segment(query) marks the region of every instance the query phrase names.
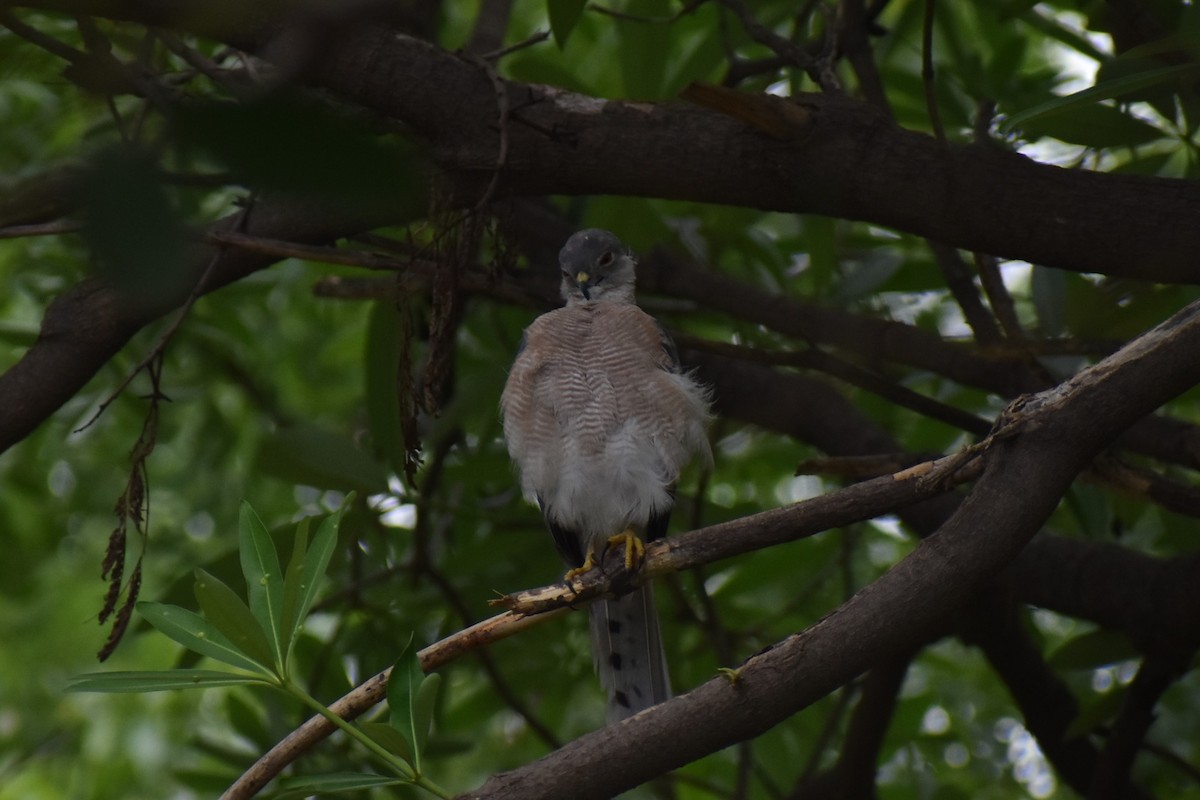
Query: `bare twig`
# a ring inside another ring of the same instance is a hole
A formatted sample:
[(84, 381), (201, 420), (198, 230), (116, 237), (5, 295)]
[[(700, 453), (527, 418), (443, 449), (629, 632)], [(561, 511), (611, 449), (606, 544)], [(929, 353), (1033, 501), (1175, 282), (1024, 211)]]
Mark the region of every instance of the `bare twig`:
[[(209, 279), (215, 266), (224, 254), (219, 249), (212, 257), (173, 320), (152, 348), (100, 405), (90, 419), (73, 432), (77, 433), (91, 426), (120, 395), (138, 374), (162, 355), (167, 345), (179, 329), (198, 299), (204, 294)], [(235, 221), (237, 226), (243, 226), (254, 203), (251, 198), (245, 205)]]
[(615, 9), (592, 2), (587, 4), (587, 9), (592, 11), (625, 21), (647, 24), (671, 24), (692, 13), (708, 0), (691, 0), (674, 14), (664, 17), (653, 17), (638, 15)]
[(518, 43), (483, 54), (481, 58), (487, 61), (495, 61), (520, 50), (536, 45), (549, 39), (552, 31), (548, 30), (539, 31)]

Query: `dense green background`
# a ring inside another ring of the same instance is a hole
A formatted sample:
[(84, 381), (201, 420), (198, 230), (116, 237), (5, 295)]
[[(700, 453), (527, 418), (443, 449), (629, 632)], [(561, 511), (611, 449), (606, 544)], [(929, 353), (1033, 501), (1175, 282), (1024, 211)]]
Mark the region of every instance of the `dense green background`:
[[(451, 399), (438, 417), (420, 421), (426, 459), (415, 489), (395, 475), (396, 445), (369, 409), (389, 408), (392, 385), (377, 370), (398, 345), (392, 301), (315, 297), (312, 286), (328, 276), (362, 276), (353, 268), (288, 260), (199, 301), (166, 351), (157, 447), (150, 459), (150, 537), (131, 542), (130, 556), (146, 553), (142, 597), (191, 606), (191, 572), (197, 565), (234, 580), (237, 506), (248, 498), (285, 544), (298, 517), (328, 513), (351, 488), (360, 493), (301, 654), (312, 693), (328, 701), (393, 661), (410, 631), (427, 644), (486, 614), (493, 595), (551, 581), (561, 570), (536, 513), (520, 499), (499, 433), (497, 401), (521, 329), (539, 309), (473, 296), (464, 309)], [(50, 420), (0, 459), (0, 799), (213, 796), (305, 715), (276, 696), (242, 689), (146, 695), (63, 694), (67, 677), (91, 669), (108, 631), (95, 623), (104, 591), (99, 568), (147, 406), (144, 374), (90, 427), (77, 431), (163, 333), (147, 329)], [(149, 113), (137, 156), (121, 148), (109, 101), (69, 81), (58, 58), (0, 29), (0, 176), (11, 189), (64, 164), (86, 165), (81, 201), (92, 226), (82, 234), (4, 239), (0, 250), (0, 370), (16, 362), (36, 336), (42, 311), (56, 294), (97, 270), (154, 290), (181, 244), (174, 231), (232, 212), (243, 186), (159, 182), (159, 172), (204, 174), (256, 164), (262, 186), (286, 184), (272, 169), (341, 146), (356, 153), (307, 174), (318, 193), (387, 191), (363, 177), (378, 160), (398, 155), (320, 118), (279, 126), (235, 115), (224, 123), (254, 139), (240, 155), (201, 107), (185, 132)], [(990, 130), (1000, 146), (1077, 168), (1195, 178), (1200, 111), (1192, 85), (1159, 73), (1161, 45), (1116, 58), (1102, 3), (938, 3), (933, 43), (938, 108), (949, 139), (968, 140), (982, 101), (996, 103)], [(648, 199), (594, 197), (553, 200), (575, 224), (614, 228), (636, 251), (667, 244), (741, 281), (861, 314), (898, 319), (958, 340), (971, 336), (924, 241), (862, 223)], [(886, 518), (671, 578), (660, 592), (674, 684), (683, 690), (820, 617), (912, 549), (915, 539)], [(950, 638), (924, 650), (908, 674), (881, 758), (880, 795), (886, 798), (1068, 796), (1039, 755), (1006, 693), (977, 652)], [(718, 2), (705, 2), (667, 25), (612, 17), (578, 2), (516, 3), (504, 42), (515, 43), (554, 24), (557, 37), (504, 58), (500, 74), (610, 98), (671, 99), (690, 81), (721, 81), (731, 52), (750, 59), (769, 55)], [(1027, 334), (1083, 342), (1134, 336), (1196, 296), (1194, 288), (1140, 285), (1007, 263), (1003, 272)], [(792, 475), (796, 462), (819, 455), (811, 446), (722, 419), (713, 428), (715, 468), (684, 480), (674, 530), (733, 518), (817, 494), (835, 483)], [(430, 773), (459, 792), (545, 753), (548, 747), (473, 658), (446, 669)], [(591, 673), (584, 623), (576, 614), (493, 647), (495, 675), (561, 743), (600, 725), (603, 704)], [(1133, 497), (1081, 483), (1049, 522), (1049, 529), (1166, 556), (1195, 549), (1195, 522)], [(783, 797), (802, 774), (831, 764), (854, 692), (842, 690), (755, 741), (749, 797)], [(890, 104), (904, 127), (931, 130), (921, 74), (922, 2), (886, 2), (872, 48)], [(1096, 721), (1107, 719), (1137, 666), (1120, 647), (1058, 667)], [(859, 408), (912, 451), (950, 451), (967, 442), (965, 434), (842, 384)], [(1151, 739), (1188, 763), (1200, 764), (1200, 687), (1192, 674), (1166, 694)], [(643, 303), (677, 330), (707, 338), (783, 349), (793, 344), (753, 324), (646, 297)], [(158, 634), (136, 625), (105, 668), (160, 669), (180, 663), (181, 650)], [(897, 383), (989, 418), (1005, 401), (928, 373), (896, 371)], [(686, 768), (677, 797), (731, 796), (739, 753), (727, 750)], [(1139, 762), (1138, 779), (1165, 797), (1200, 797), (1197, 777), (1151, 754)], [(819, 38), (825, 16), (817, 12), (794, 29), (795, 2), (754, 3), (756, 18), (786, 36)], [(1034, 611), (1027, 623), (1047, 654), (1092, 630), (1088, 623)], [(464, 45), (476, 18), (476, 3), (445, 2), (437, 21), (437, 42), (450, 50)], [(365, 754), (335, 739), (298, 764), (304, 773), (367, 768)], [(1200, 33), (1192, 5), (1149, 3), (1191, 59)], [(782, 93), (815, 88), (798, 69), (751, 77), (739, 89)], [(24, 23), (80, 47), (80, 29), (67, 18), (20, 11)], [(99, 21), (122, 59), (138, 50), (142, 28)], [(420, 295), (400, 305), (418, 333), (408, 344), (419, 366), (428, 301)], [(619, 1), (612, 6), (645, 17), (670, 18), (680, 3)], [(718, 611), (718, 636), (697, 623), (702, 593)], [(227, 97), (213, 82), (195, 76), (183, 89), (198, 97)], [(128, 126), (143, 102), (126, 94), (111, 100)], [(158, 71), (180, 70), (182, 63), (159, 45), (150, 60)], [(1197, 422), (1195, 405), (1182, 401), (1171, 413)], [(1091, 85), (1100, 89), (1071, 103), (1056, 99)], [(414, 219), (415, 241), (430, 241), (430, 227)], [(1061, 356), (1050, 368), (1074, 369), (1082, 359)], [(838, 72), (853, 93), (855, 77), (843, 63)], [(1011, 119), (1049, 102), (1049, 114)], [(494, 240), (486, 238), (480, 260), (492, 261)]]

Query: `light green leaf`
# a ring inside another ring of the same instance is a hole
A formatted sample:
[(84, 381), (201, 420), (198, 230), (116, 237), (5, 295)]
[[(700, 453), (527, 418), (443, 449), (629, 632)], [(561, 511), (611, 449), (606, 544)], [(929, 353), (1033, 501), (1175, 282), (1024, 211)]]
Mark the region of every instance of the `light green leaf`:
[(364, 773), (351, 773), (347, 772), (292, 777), (279, 779), (279, 785), (284, 791), (276, 797), (280, 798), (307, 795), (317, 793), (330, 793), (351, 791), (371, 788), (402, 785), (409, 782), (399, 779)]
[(344, 499), (342, 507), (325, 519), (320, 526), (305, 556), (303, 575), (300, 587), (300, 601), (298, 623), (306, 617), (315, 599), (321, 580), (325, 574), (338, 542), (338, 532), (341, 519), (355, 496), (352, 492)]
[(271, 683), (260, 677), (214, 670), (181, 669), (161, 671), (118, 671), (80, 674), (71, 678), (65, 690), (69, 692), (131, 693), (136, 693), (223, 686), (266, 684)]
[(199, 567), (195, 572), (196, 579), (194, 587), (195, 596), (205, 617), (235, 646), (253, 660), (269, 669), (274, 662), (270, 645), (262, 628), (242, 599), (228, 586)]
[(297, 633), (303, 621), (301, 614), (301, 606), (304, 589), (304, 565), (308, 547), (308, 533), (311, 523), (312, 517), (304, 517), (298, 524), (289, 563), (285, 571), (282, 604), (282, 646), (283, 652), (282, 669), (286, 673)]
[(249, 607), (261, 630), (265, 632), (276, 663), (282, 665), (285, 647), (283, 641), (283, 577), (277, 552), (269, 531), (249, 503), (244, 501), (241, 506), (239, 521), (239, 551), (242, 570), (246, 581)]
[(547, 0), (547, 8), (550, 25), (556, 43), (560, 49), (564, 47), (568, 37), (578, 22), (587, 4), (587, 0)]
[(144, 601), (137, 604), (138, 613), (158, 630), (185, 647), (198, 653), (237, 667), (264, 674), (270, 674), (268, 668), (247, 656), (225, 636), (220, 631), (213, 623), (198, 614), (177, 606)]

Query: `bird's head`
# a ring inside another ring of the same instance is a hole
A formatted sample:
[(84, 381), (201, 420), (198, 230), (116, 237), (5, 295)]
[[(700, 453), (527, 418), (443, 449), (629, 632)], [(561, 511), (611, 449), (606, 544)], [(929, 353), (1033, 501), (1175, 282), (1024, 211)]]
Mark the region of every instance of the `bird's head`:
[(621, 241), (609, 231), (598, 229), (588, 229), (576, 233), (570, 237), (560, 252), (560, 266), (563, 277), (561, 287), (562, 296), (568, 304), (603, 301), (633, 302), (635, 281), (635, 261)]

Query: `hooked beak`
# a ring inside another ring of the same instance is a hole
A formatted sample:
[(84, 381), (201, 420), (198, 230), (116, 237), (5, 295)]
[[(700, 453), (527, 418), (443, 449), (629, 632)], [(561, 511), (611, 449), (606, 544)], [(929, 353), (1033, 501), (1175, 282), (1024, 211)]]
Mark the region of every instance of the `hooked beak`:
[(575, 276), (575, 281), (581, 292), (586, 300), (590, 300), (589, 284), (590, 276), (586, 271), (579, 271)]

